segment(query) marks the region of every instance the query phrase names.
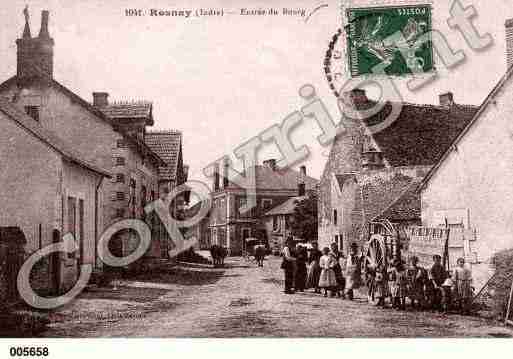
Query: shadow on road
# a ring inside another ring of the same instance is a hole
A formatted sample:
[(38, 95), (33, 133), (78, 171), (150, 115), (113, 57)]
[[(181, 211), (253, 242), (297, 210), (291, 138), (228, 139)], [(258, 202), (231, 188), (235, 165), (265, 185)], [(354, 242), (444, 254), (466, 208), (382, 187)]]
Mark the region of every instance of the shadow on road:
[(196, 286), (212, 284), (216, 283), (224, 275), (224, 270), (213, 270), (210, 268), (204, 268), (200, 269), (196, 268), (192, 268), (174, 267), (175, 268), (170, 268), (163, 271), (156, 270), (142, 274), (136, 275), (130, 278), (131, 280), (143, 282), (158, 283), (184, 285), (194, 285)]

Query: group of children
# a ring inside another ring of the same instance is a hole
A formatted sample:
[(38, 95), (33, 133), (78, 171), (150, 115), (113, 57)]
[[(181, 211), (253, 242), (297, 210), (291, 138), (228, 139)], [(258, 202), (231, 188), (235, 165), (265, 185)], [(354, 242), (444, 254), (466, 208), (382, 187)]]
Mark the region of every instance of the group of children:
[(382, 263), (374, 264), (370, 263), (358, 250), (356, 243), (352, 244), (347, 258), (340, 252), (336, 243), (319, 251), (316, 243), (312, 243), (312, 248), (307, 252), (305, 247), (295, 248), (294, 243), (290, 242), (284, 250), (284, 262), (281, 267), (285, 270), (285, 293), (292, 293), (296, 290), (303, 291), (308, 288), (314, 288), (316, 293), (344, 298), (353, 299), (353, 290), (361, 287), (363, 277), (368, 290), (369, 301), (383, 307), (387, 307), (387, 297), (391, 307), (400, 310), (404, 310), (408, 299), (412, 308), (423, 309), (436, 309), (442, 311), (457, 309), (464, 313), (468, 312), (473, 295), (471, 270), (466, 266), (463, 258), (457, 259), (457, 267), (450, 274), (444, 266), (440, 255), (433, 255), (433, 265), (427, 270), (419, 265), (419, 259), (413, 255), (409, 260), (408, 265), (402, 260), (400, 254), (386, 265)]
[(337, 244), (333, 243), (331, 248), (325, 247), (322, 251), (322, 255), (319, 261), (320, 273), (318, 283), (318, 288), (323, 290), (326, 298), (329, 291), (332, 296), (336, 296), (344, 298), (353, 299), (353, 290), (360, 286), (361, 278), (361, 270), (362, 256), (357, 253), (357, 245), (353, 243), (349, 254), (346, 259), (339, 250)]
[(369, 298), (380, 306), (386, 307), (386, 298), (390, 298), (390, 303), (393, 308), (405, 310), (407, 297), (410, 301), (412, 308), (425, 309), (437, 309), (443, 311), (447, 311), (455, 308), (464, 313), (468, 313), (473, 294), (471, 270), (465, 266), (464, 258), (457, 259), (457, 265), (451, 276), (441, 263), (440, 255), (434, 255), (432, 268), (427, 270), (418, 265), (418, 258), (414, 256), (410, 258), (410, 264), (407, 268), (401, 259), (395, 259), (387, 269), (380, 265), (376, 268), (367, 267), (365, 272)]

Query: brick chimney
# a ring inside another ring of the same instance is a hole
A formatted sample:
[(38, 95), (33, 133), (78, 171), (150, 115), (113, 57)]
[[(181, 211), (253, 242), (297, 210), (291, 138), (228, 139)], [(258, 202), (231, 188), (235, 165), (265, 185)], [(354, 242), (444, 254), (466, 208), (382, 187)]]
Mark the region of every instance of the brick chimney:
[(439, 102), (440, 106), (449, 107), (451, 107), (453, 104), (454, 106), (454, 97), (452, 92), (448, 92), (439, 95)]
[(229, 187), (229, 172), (230, 162), (229, 158), (224, 158), (223, 163), (223, 188), (225, 188)]
[(214, 165), (214, 171), (213, 176), (214, 174), (213, 185), (213, 191), (215, 192), (220, 190), (220, 167), (219, 162), (216, 162)]
[(301, 166), (300, 169), (298, 180), (298, 196), (305, 196), (306, 192), (306, 187), (305, 183), (306, 177), (306, 166)]
[(513, 19), (507, 19), (505, 23), (506, 46), (506, 51), (507, 71), (513, 64)]
[(274, 172), (277, 168), (276, 163), (276, 159), (269, 159), (264, 161), (263, 162), (264, 166), (265, 166), (273, 170)]
[(16, 40), (17, 48), (17, 78), (19, 83), (24, 84), (36, 80), (51, 81), (53, 78), (53, 51), (54, 41), (50, 36), (48, 28), (49, 18), (49, 11), (42, 11), (40, 32), (38, 37), (32, 39), (30, 30), (28, 9), (26, 7), (24, 11), (25, 19), (25, 25), (22, 38)]
[(99, 108), (108, 106), (109, 102), (108, 103), (108, 98), (109, 94), (106, 92), (93, 92), (93, 104), (94, 106)]

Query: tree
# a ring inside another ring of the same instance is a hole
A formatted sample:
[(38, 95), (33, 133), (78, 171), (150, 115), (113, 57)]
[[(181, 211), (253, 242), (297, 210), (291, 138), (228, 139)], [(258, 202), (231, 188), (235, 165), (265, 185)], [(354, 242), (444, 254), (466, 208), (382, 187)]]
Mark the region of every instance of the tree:
[(291, 219), (291, 224), (292, 234), (297, 237), (308, 240), (310, 242), (317, 241), (318, 227), (318, 219), (317, 208), (318, 202), (317, 193), (312, 191), (313, 192), (308, 193), (307, 197), (298, 201)]

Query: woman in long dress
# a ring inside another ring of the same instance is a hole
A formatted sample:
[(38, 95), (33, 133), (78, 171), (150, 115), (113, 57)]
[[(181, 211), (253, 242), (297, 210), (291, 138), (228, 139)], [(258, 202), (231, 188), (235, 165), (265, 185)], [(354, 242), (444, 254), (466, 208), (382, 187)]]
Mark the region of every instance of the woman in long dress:
[(458, 305), (461, 312), (464, 313), (468, 312), (470, 303), (473, 296), (472, 287), (472, 274), (470, 269), (465, 266), (465, 261), (462, 257), (457, 260), (457, 266), (454, 270), (454, 279), (453, 281), (454, 285), (453, 289), (456, 303)]
[(307, 274), (307, 267), (306, 263), (308, 254), (306, 247), (300, 246), (297, 250), (296, 260), (295, 287), (296, 291), (304, 292), (306, 284)]
[(356, 243), (352, 243), (350, 253), (347, 259), (345, 268), (346, 280), (346, 294), (348, 299), (351, 300), (354, 298), (354, 289), (361, 287), (361, 273), (362, 255), (358, 255), (357, 250), (358, 249)]
[(309, 267), (308, 268), (307, 281), (306, 288), (314, 288), (314, 293), (320, 293), (319, 283), (319, 279), (321, 270), (319, 263), (322, 253), (318, 248), (318, 243), (313, 241), (312, 245), (312, 249), (309, 251), (308, 260)]
[(331, 255), (336, 259), (336, 264), (333, 268), (337, 284), (333, 291), (338, 297), (345, 297), (345, 279), (342, 271), (342, 267), (344, 260), (344, 258), (342, 254), (339, 250), (337, 243), (331, 243)]
[(295, 261), (296, 259), (294, 256), (295, 249), (295, 245), (294, 241), (291, 237), (287, 239), (286, 244), (282, 252), (283, 259), (281, 267), (284, 271), (284, 280), (285, 278), (284, 285), (285, 283), (284, 293), (289, 294), (293, 294), (294, 292), (293, 288), (294, 284)]
[(337, 287), (337, 283), (334, 270), (332, 269), (336, 266), (337, 262), (335, 258), (330, 251), (329, 247), (325, 247), (323, 250), (323, 255), (320, 259), (319, 263), (321, 270), (319, 282), (319, 287), (324, 289), (324, 295), (326, 298), (328, 294), (328, 290), (333, 291)]

